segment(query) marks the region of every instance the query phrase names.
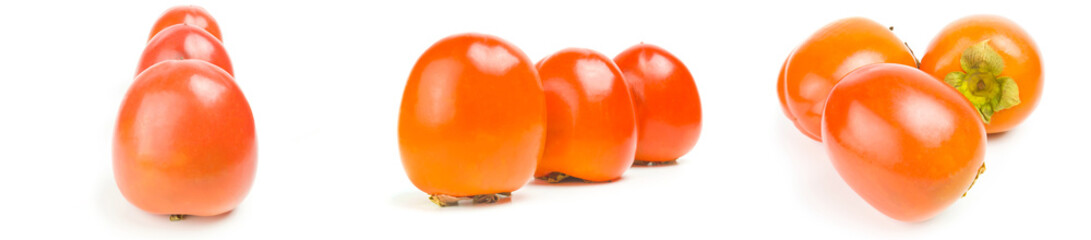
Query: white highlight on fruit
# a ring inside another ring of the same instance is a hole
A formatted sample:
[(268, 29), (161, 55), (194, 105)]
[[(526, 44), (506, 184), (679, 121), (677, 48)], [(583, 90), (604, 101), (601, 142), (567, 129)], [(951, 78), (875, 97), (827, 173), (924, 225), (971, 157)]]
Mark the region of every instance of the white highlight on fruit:
[(933, 98), (925, 97), (924, 93), (914, 92), (903, 95), (906, 99), (901, 102), (903, 106), (898, 106), (897, 118), (905, 127), (907, 133), (912, 135), (917, 139), (922, 141), (921, 144), (926, 147), (932, 148), (939, 147), (943, 144), (942, 140), (953, 134), (955, 130), (955, 125), (954, 118), (943, 104), (939, 103), (937, 99)]
[(189, 58), (194, 59), (211, 59), (211, 55), (214, 51), (214, 47), (212, 43), (205, 39), (197, 35), (194, 34), (186, 36), (183, 43), (186, 49), (188, 49), (185, 54), (201, 54), (199, 55), (190, 55)]
[[(886, 121), (867, 106), (859, 101), (866, 101), (866, 99), (861, 99), (851, 103), (847, 112), (846, 126), (848, 130), (843, 132), (846, 136), (841, 136), (842, 141), (851, 139), (861, 141), (850, 144), (844, 144), (848, 147), (860, 147), (853, 150), (862, 154), (861, 159), (884, 159), (893, 152), (897, 152), (902, 146), (898, 138), (888, 136), (897, 136), (897, 132), (891, 125), (891, 123)], [(894, 159), (888, 159), (892, 161), (897, 161)]]
[(642, 63), (646, 72), (644, 73), (651, 79), (664, 79), (668, 77), (672, 74), (674, 70), (674, 66), (669, 59), (662, 55), (658, 54), (654, 54), (646, 62)]
[(213, 80), (201, 75), (194, 75), (190, 77), (189, 85), (190, 89), (201, 103), (207, 106), (213, 105), (217, 103), (226, 90), (226, 86), (216, 82)]
[(596, 101), (603, 99), (611, 92), (614, 80), (614, 76), (612, 71), (604, 62), (591, 59), (579, 59), (575, 66), (578, 77), (582, 83), (585, 94), (589, 100)]
[(501, 46), (493, 46), (491, 47), (481, 43), (475, 43), (468, 48), (467, 56), (474, 65), (481, 71), (488, 74), (497, 75), (505, 75), (519, 60), (516, 56)]

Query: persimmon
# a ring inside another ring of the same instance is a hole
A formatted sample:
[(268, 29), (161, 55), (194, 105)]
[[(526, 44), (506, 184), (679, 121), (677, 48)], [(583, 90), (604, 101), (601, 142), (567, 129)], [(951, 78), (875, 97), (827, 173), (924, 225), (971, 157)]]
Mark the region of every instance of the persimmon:
[(822, 117), (822, 138), (834, 167), (847, 184), (860, 196), (876, 209), (889, 217), (902, 221), (922, 221), (933, 217), (964, 195), (983, 171), (986, 137), (985, 129), (975, 110), (961, 94), (918, 69), (900, 64), (880, 63), (863, 66), (849, 73), (831, 89)]
[(957, 20), (947, 26), (933, 39), (921, 61), (922, 70), (952, 86), (968, 98), (977, 110), (986, 124), (987, 133), (998, 133), (1010, 130), (1025, 120), (1036, 107), (1041, 96), (1043, 83), (1042, 65), (1039, 51), (1035, 43), (1023, 29), (1013, 22), (1003, 17), (988, 15), (974, 15)]
[(558, 52), (540, 61), (537, 66), (545, 93), (547, 110), (546, 139), (544, 153), (536, 168), (535, 177), (550, 182), (558, 182), (570, 177), (592, 182), (611, 181), (620, 178), (622, 174), (633, 165), (637, 138), (634, 112), (629, 90), (619, 69), (611, 59), (593, 50), (569, 48)]
[(204, 8), (197, 6), (190, 5), (186, 6), (176, 6), (171, 8), (164, 12), (154, 25), (148, 37), (149, 42), (159, 32), (171, 26), (179, 24), (185, 24), (197, 27), (206, 31), (220, 41), (223, 39), (217, 22)]
[(115, 129), (113, 149), (113, 168), (116, 183), (126, 200), (142, 210), (156, 214), (170, 214), (173, 221), (185, 215), (210, 216), (225, 213), (235, 208), (246, 196), (254, 179), (257, 161), (257, 146), (253, 116), (248, 102), (230, 74), (211, 63), (198, 60), (167, 60), (154, 65), (136, 77), (123, 100)]
[(536, 70), (525, 54), (515, 46), (495, 36), (469, 33), (451, 36), (438, 41), (423, 53), (414, 66), (407, 82), (401, 104), (398, 128), (401, 159), (408, 177), (417, 188), (431, 195), (430, 200), (442, 206), (457, 204), (458, 200), (471, 199), (476, 203), (496, 202), (499, 196), (505, 196), (525, 185), (531, 178), (542, 152), (546, 127), (546, 112), (545, 95)]
[(223, 69), (233, 76), (233, 67), (226, 50), (220, 41), (214, 38), (214, 36), (203, 30), (194, 26), (185, 24), (179, 24), (168, 27), (151, 39), (145, 47), (138, 64), (136, 74), (139, 74), (149, 67), (159, 62), (169, 60), (192, 59), (200, 60), (209, 62)]
[(636, 117), (638, 136), (634, 165), (647, 165), (670, 164), (690, 151), (696, 144), (700, 134), (702, 115), (701, 105), (697, 87), (693, 77), (687, 67), (676, 57), (664, 49), (654, 45), (641, 43), (619, 53), (614, 59), (630, 89)]
[(803, 44), (798, 47), (787, 61), (784, 72), (784, 81), (783, 92), (790, 118), (794, 117), (797, 128), (807, 136), (817, 141), (821, 141), (821, 120), (823, 107), (830, 90), (844, 75), (861, 66), (874, 63), (895, 63), (916, 67), (916, 59), (906, 45), (886, 27), (866, 18), (855, 17), (839, 20), (823, 27), (808, 38)]

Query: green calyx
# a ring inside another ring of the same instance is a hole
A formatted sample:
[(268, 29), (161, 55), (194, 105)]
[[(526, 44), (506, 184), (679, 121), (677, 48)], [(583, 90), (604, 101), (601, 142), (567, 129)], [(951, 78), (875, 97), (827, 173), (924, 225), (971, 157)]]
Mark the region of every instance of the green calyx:
[(952, 86), (969, 100), (979, 113), (984, 123), (988, 124), (995, 113), (1020, 104), (1018, 86), (1012, 78), (1000, 75), (1005, 66), (1003, 60), (999, 54), (988, 45), (988, 39), (966, 49), (962, 54), (960, 60), (961, 67), (964, 72), (952, 72), (947, 75), (944, 80), (947, 84)]

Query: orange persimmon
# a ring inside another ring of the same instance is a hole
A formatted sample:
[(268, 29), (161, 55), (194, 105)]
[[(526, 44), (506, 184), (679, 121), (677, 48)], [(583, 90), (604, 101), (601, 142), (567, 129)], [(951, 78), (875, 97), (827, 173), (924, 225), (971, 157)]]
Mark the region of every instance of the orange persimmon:
[(113, 165), (115, 180), (125, 199), (142, 210), (157, 214), (173, 214), (172, 221), (182, 215), (210, 216), (225, 213), (235, 208), (246, 196), (254, 179), (257, 161), (257, 146), (253, 116), (248, 102), (230, 74), (213, 64), (198, 60), (167, 60), (154, 65), (136, 77), (122, 103), (115, 131), (113, 149)]
[(398, 138), (403, 166), (410, 180), (417, 188), (431, 195), (433, 201), (442, 206), (450, 203), (449, 199), (471, 197), (477, 202), (494, 202), (498, 195), (505, 195), (520, 188), (530, 180), (542, 152), (546, 125), (545, 95), (536, 70), (525, 54), (513, 45), (495, 36), (479, 34), (459, 34), (440, 40), (423, 53), (413, 68), (405, 88), (401, 104), (398, 128)]
[(204, 8), (197, 6), (190, 5), (188, 6), (176, 6), (171, 8), (164, 12), (154, 25), (148, 37), (149, 41), (162, 30), (174, 25), (181, 24), (191, 25), (206, 31), (216, 38), (217, 40), (222, 41), (221, 33), (217, 22)]
[(984, 126), (972, 106), (959, 93), (916, 68), (899, 64), (881, 63), (866, 65), (851, 72), (832, 88), (824, 108), (822, 120), (822, 136), (830, 159), (840, 176), (858, 195), (883, 214), (901, 221), (921, 221), (931, 218), (952, 204), (966, 193), (983, 170), (986, 138)]
[(636, 115), (638, 137), (635, 158), (639, 164), (657, 164), (670, 163), (687, 153), (695, 146), (700, 134), (702, 117), (700, 100), (696, 84), (693, 77), (686, 66), (676, 57), (662, 48), (654, 45), (640, 43), (618, 54), (614, 59), (629, 86)]
[(1003, 17), (988, 15), (976, 15), (960, 19), (946, 26), (933, 40), (921, 61), (921, 69), (934, 77), (952, 86), (970, 100), (978, 111), (984, 121), (988, 133), (1005, 132), (1015, 127), (1027, 118), (1037, 105), (1042, 93), (1043, 81), (1042, 64), (1037, 46), (1027, 33), (1013, 22)]
[(136, 74), (139, 74), (150, 66), (162, 61), (171, 60), (192, 59), (206, 61), (220, 67), (233, 76), (234, 75), (233, 68), (230, 58), (221, 42), (212, 35), (205, 31), (191, 25), (179, 24), (168, 27), (151, 39), (145, 47), (138, 64)]
[(895, 63), (916, 67), (916, 60), (906, 45), (891, 32), (888, 28), (866, 18), (855, 17), (839, 20), (820, 29), (812, 35), (790, 56), (785, 65), (783, 86), (778, 86), (782, 91), (789, 112), (788, 117), (793, 118), (798, 129), (807, 136), (818, 141), (822, 141), (820, 126), (823, 108), (830, 90), (844, 75), (861, 66), (874, 63)]
[(593, 182), (610, 181), (617, 179), (633, 164), (637, 140), (634, 111), (629, 91), (620, 71), (611, 59), (593, 50), (569, 48), (558, 52), (540, 61), (537, 66), (545, 92), (547, 109), (547, 127), (545, 148), (542, 158), (538, 163), (535, 177), (551, 182), (555, 182), (571, 177)]

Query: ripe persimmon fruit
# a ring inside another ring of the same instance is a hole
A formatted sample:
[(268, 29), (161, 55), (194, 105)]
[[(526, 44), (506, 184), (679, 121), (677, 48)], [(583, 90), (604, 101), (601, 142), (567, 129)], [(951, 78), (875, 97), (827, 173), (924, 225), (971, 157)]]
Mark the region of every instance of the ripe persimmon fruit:
[(570, 48), (558, 52), (540, 61), (537, 66), (546, 95), (547, 117), (545, 150), (537, 165), (534, 177), (551, 182), (558, 182), (570, 177), (592, 182), (614, 181), (633, 165), (637, 138), (634, 112), (629, 90), (619, 69), (611, 59), (593, 50)]
[(471, 199), (476, 203), (494, 202), (525, 185), (531, 178), (542, 152), (546, 128), (546, 112), (545, 95), (536, 70), (525, 54), (513, 45), (495, 36), (469, 33), (451, 36), (438, 41), (423, 53), (414, 66), (406, 84), (401, 104), (398, 128), (398, 138), (402, 162), (409, 179), (417, 188), (431, 195), (430, 200), (442, 206), (455, 204), (459, 201)]
[(807, 136), (817, 141), (822, 141), (820, 127), (823, 108), (831, 88), (845, 75), (858, 67), (874, 63), (896, 63), (916, 67), (916, 60), (908, 47), (886, 27), (866, 18), (855, 17), (836, 21), (818, 30), (791, 54), (784, 67), (784, 79), (782, 89), (778, 94), (782, 94), (789, 112), (788, 117), (793, 118), (798, 129)]
[(916, 68), (901, 64), (880, 63), (863, 66), (848, 74), (832, 88), (825, 105), (822, 121), (822, 138), (835, 169), (850, 187), (873, 207), (889, 217), (902, 221), (921, 221), (931, 218), (952, 204), (966, 193), (984, 169), (986, 134), (980, 118), (969, 102), (956, 91)]
[(1003, 17), (990, 15), (974, 15), (957, 20), (944, 28), (933, 40), (921, 61), (921, 69), (956, 89), (969, 99), (983, 119), (988, 133), (998, 133), (1010, 130), (1025, 120), (1036, 107), (1041, 96), (1044, 82), (1040, 53), (1035, 43), (1023, 29), (1013, 22)]
[(113, 154), (113, 168), (116, 183), (124, 197), (135, 206), (147, 212), (158, 214), (172, 214), (171, 219), (176, 220), (185, 215), (210, 216), (225, 213), (235, 208), (246, 196), (254, 179), (257, 161), (257, 146), (253, 116), (248, 102), (230, 74), (213, 64), (199, 60), (167, 60), (153, 65), (136, 77), (122, 103), (114, 135)]
[(159, 62), (167, 60), (195, 59), (209, 62), (223, 69), (234, 77), (233, 67), (226, 50), (220, 41), (206, 31), (191, 25), (181, 24), (177, 24), (166, 28), (152, 38), (145, 47), (138, 64), (136, 74), (139, 74), (149, 67)]
[(223, 39), (217, 21), (202, 7), (191, 5), (185, 6), (176, 6), (171, 8), (164, 12), (154, 25), (148, 37), (149, 41), (162, 30), (174, 25), (181, 24), (191, 25), (206, 31), (220, 41)]
[(691, 150), (696, 144), (700, 134), (702, 115), (701, 105), (697, 87), (693, 77), (687, 67), (676, 57), (664, 49), (654, 45), (641, 43), (619, 53), (614, 59), (629, 86), (636, 115), (638, 137), (634, 165), (647, 165), (671, 164)]

